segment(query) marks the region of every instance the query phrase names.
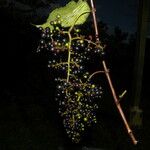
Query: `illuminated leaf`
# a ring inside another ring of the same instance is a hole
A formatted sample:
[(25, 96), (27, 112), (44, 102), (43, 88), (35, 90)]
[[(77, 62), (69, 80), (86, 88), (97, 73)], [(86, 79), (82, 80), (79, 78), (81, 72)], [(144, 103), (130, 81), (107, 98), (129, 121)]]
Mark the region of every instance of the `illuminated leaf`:
[(70, 1), (67, 5), (63, 7), (57, 8), (50, 13), (49, 16), (44, 24), (40, 25), (34, 25), (37, 27), (41, 27), (45, 29), (47, 27), (49, 27), (52, 31), (54, 26), (49, 23), (56, 20), (59, 15), (60, 17), (62, 27), (70, 27), (70, 26), (83, 24), (87, 19), (89, 15), (90, 11), (90, 8), (86, 0), (80, 0), (77, 2), (76, 2), (72, 0), (73, 1)]

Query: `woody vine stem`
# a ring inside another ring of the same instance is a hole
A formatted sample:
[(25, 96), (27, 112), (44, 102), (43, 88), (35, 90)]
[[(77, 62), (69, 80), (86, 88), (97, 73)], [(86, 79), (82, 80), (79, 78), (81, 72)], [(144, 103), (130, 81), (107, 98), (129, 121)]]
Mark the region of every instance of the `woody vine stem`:
[[(105, 74), (109, 84), (114, 100), (119, 112), (121, 116), (125, 126), (130, 137), (134, 145), (138, 144), (137, 143), (137, 141), (131, 129), (130, 128), (130, 127), (123, 112), (123, 111), (119, 102), (119, 100), (117, 96), (111, 80), (111, 79), (108, 69), (106, 65), (106, 62), (103, 60), (102, 62)], [(100, 43), (98, 30), (96, 16), (96, 10), (94, 6), (93, 0), (90, 0), (92, 11), (93, 19), (94, 23), (95, 33), (96, 42), (99, 43)]]

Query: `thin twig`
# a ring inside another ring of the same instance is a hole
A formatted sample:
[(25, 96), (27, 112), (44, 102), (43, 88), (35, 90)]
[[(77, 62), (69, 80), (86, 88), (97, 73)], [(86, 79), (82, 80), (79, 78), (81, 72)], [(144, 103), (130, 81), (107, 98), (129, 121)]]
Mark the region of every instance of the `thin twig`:
[(88, 80), (87, 81), (91, 79), (94, 75), (101, 73), (105, 73), (105, 71), (97, 71), (95, 72), (89, 76)]
[(112, 83), (109, 73), (107, 70), (108, 70), (106, 65), (105, 61), (101, 62), (103, 63), (103, 65), (105, 72), (109, 85), (111, 89), (112, 94), (116, 105), (120, 114), (122, 118), (128, 133), (131, 138), (133, 142), (133, 144), (135, 144), (136, 146), (137, 142), (137, 141), (134, 136), (131, 129), (130, 128), (128, 123), (126, 119), (123, 111), (120, 104), (117, 96), (113, 86)]
[[(125, 116), (122, 109), (117, 96), (116, 97), (116, 93), (113, 86), (110, 76), (109, 72), (106, 65), (105, 61), (103, 60), (102, 62), (104, 69), (105, 74), (107, 78), (111, 91), (116, 105), (121, 116), (126, 128), (129, 135), (134, 145), (135, 144), (136, 146), (137, 142), (137, 141), (134, 136), (131, 129), (130, 128)], [(96, 16), (95, 12), (96, 10), (94, 6), (93, 0), (90, 0), (92, 9), (93, 21), (94, 21), (95, 33), (95, 37), (97, 42), (100, 43), (98, 31)]]

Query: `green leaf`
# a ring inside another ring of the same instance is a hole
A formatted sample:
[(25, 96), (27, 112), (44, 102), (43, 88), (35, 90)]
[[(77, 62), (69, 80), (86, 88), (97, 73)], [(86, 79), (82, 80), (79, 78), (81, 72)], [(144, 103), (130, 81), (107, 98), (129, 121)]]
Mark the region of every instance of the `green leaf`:
[(62, 27), (70, 27), (70, 26), (83, 24), (87, 19), (91, 10), (86, 0), (80, 0), (77, 2), (76, 2), (72, 0), (67, 4), (66, 5), (66, 6), (58, 8), (57, 8), (50, 13), (49, 16), (44, 24), (39, 25), (35, 25), (36, 27), (40, 27), (44, 28), (49, 27), (52, 31), (53, 29), (53, 25), (50, 24), (50, 22), (55, 21), (57, 18), (57, 16), (60, 16), (61, 22)]

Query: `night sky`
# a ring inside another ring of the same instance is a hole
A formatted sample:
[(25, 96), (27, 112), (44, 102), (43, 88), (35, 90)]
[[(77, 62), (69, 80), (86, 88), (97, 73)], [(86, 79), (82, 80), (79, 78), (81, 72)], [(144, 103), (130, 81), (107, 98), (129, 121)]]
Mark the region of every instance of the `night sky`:
[(97, 0), (96, 3), (97, 14), (100, 19), (101, 20), (105, 22), (111, 28), (116, 27), (114, 26), (119, 26), (122, 30), (126, 32), (130, 32), (132, 33), (136, 31), (137, 21), (137, 6), (138, 8), (137, 0), (101, 0), (99, 1)]

